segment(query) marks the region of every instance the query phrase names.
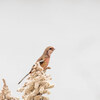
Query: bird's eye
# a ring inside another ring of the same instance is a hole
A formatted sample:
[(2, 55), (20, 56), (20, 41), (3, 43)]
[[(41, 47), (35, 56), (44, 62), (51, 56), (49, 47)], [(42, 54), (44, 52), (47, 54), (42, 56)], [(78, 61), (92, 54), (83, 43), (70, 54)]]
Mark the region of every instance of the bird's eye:
[(52, 50), (52, 48), (49, 48), (49, 50)]

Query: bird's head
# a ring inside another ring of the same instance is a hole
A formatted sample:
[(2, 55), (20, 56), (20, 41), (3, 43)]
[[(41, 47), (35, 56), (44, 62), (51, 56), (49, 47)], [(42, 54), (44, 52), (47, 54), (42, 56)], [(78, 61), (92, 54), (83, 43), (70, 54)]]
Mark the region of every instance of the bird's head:
[(44, 52), (44, 54), (50, 57), (53, 52), (55, 49), (54, 47), (50, 46), (46, 48)]

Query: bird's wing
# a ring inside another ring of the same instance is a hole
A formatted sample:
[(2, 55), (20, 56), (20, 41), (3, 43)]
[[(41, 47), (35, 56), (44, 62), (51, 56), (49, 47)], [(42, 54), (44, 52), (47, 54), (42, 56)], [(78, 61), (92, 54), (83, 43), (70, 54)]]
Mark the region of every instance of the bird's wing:
[(42, 60), (39, 61), (40, 64), (44, 62), (43, 58)]

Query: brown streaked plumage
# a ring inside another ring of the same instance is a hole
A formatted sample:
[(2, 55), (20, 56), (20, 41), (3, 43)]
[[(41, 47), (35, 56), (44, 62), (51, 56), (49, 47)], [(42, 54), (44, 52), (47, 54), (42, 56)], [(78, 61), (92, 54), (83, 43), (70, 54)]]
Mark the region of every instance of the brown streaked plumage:
[[(36, 62), (40, 62), (41, 67), (45, 70), (48, 69), (50, 69), (50, 67), (47, 67), (49, 63), (50, 57), (53, 51), (55, 50), (54, 47), (50, 46), (48, 47), (47, 47), (44, 51), (42, 55)], [(34, 66), (33, 64), (31, 71), (24, 77), (22, 79), (18, 84), (20, 84), (26, 76), (28, 76), (32, 71), (34, 67)]]

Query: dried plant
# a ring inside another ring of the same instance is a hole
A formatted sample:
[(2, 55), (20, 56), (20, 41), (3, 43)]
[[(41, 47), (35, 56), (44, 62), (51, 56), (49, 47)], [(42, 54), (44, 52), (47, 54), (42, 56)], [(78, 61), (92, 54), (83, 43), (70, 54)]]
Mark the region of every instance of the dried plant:
[(3, 85), (4, 83), (2, 91), (0, 93), (0, 100), (19, 100), (19, 99), (11, 96), (11, 92), (6, 84), (6, 82), (3, 78)]
[(29, 76), (26, 83), (25, 83), (23, 87), (18, 90), (18, 92), (23, 92), (23, 94), (22, 98), (25, 100), (50, 100), (46, 97), (42, 95), (44, 94), (49, 94), (51, 93), (47, 90), (54, 87), (54, 85), (50, 85), (49, 81), (53, 78), (50, 77), (50, 75), (46, 75), (46, 71), (43, 70), (43, 69), (38, 62), (37, 62), (34, 67), (32, 72)]

